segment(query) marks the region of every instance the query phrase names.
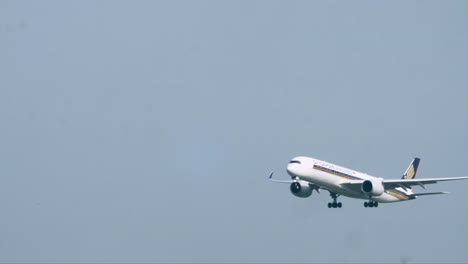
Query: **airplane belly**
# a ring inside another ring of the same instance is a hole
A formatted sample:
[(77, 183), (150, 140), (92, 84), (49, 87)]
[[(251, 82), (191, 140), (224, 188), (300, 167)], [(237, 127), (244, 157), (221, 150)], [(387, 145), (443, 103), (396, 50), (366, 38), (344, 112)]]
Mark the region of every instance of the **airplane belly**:
[[(403, 201), (389, 194), (384, 192), (382, 195), (378, 196), (374, 196), (373, 195), (372, 200), (382, 203), (386, 203)], [(365, 200), (369, 200), (369, 196), (365, 195), (364, 193), (360, 192), (359, 193), (347, 190), (343, 190), (341, 194), (348, 197), (353, 198), (361, 199)], [(338, 193), (340, 193), (339, 190)]]
[(385, 192), (383, 194), (377, 197), (376, 197), (372, 199), (378, 202), (385, 203), (403, 201)]

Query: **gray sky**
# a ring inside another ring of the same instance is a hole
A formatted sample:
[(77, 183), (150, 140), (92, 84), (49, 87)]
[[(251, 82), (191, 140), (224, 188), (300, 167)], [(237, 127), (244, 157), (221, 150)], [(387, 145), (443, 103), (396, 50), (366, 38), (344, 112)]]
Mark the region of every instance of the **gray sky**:
[(423, 158), (418, 178), (466, 176), (468, 115), (468, 3), (464, 1), (32, 1), (0, 1), (0, 209), (0, 262), (447, 262), (468, 262), (466, 240), (468, 236), (467, 181), (428, 186), (429, 191), (451, 191), (451, 195), (427, 197), (405, 203), (383, 204), (376, 209), (365, 209), (361, 200), (339, 198), (345, 208), (330, 210), (326, 205), (330, 200), (327, 191), (304, 200), (291, 195), (287, 185), (269, 183), (266, 178), (271, 170), (280, 178), (287, 178), (285, 167), (290, 158), (300, 155), (311, 156), (381, 177), (399, 178), (413, 157)]

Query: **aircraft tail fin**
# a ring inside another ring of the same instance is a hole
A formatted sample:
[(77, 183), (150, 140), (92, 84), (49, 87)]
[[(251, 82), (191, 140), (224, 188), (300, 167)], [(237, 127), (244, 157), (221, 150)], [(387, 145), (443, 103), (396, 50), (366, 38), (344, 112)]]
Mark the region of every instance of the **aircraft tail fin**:
[(405, 172), (401, 179), (414, 179), (416, 176), (417, 171), (420, 163), (420, 159), (415, 157)]

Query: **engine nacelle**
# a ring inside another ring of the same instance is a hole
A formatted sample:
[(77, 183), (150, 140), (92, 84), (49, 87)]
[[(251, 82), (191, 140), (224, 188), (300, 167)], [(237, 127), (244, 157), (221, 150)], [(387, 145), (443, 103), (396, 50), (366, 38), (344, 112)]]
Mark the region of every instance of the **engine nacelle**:
[(290, 186), (290, 190), (292, 194), (298, 197), (305, 198), (311, 196), (313, 189), (309, 184), (308, 182), (300, 181), (295, 181), (297, 182), (293, 182)]
[(361, 190), (366, 194), (372, 196), (380, 196), (385, 191), (384, 187), (382, 183), (383, 179), (381, 178), (377, 178), (379, 179), (365, 180), (363, 183), (361, 187)]

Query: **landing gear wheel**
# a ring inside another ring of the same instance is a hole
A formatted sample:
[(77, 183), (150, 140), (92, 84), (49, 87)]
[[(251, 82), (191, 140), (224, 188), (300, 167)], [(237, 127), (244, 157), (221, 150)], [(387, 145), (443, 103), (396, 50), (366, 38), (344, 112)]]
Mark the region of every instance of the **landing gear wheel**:
[(378, 207), (378, 202), (374, 201), (370, 201), (368, 202), (364, 202), (364, 207)]
[(336, 201), (338, 196), (340, 196), (333, 192), (330, 192), (330, 196), (332, 197), (333, 201), (334, 202), (328, 203), (328, 207), (331, 208), (340, 208), (342, 207), (342, 203)]

